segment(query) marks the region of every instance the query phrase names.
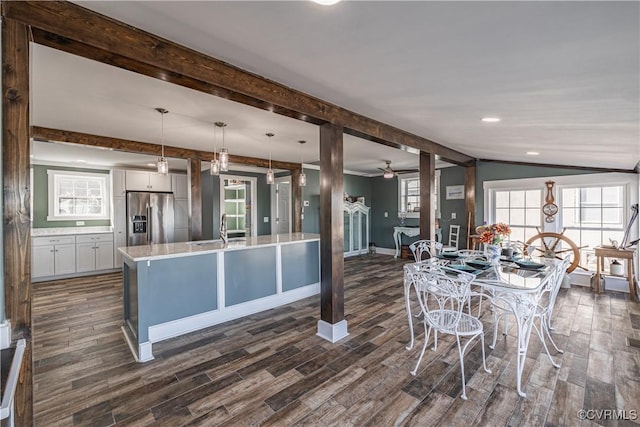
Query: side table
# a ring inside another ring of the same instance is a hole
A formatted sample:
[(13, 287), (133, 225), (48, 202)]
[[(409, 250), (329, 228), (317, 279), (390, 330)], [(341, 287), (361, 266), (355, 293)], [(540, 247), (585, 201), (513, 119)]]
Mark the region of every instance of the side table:
[(635, 280), (634, 270), (635, 248), (625, 249), (621, 249), (610, 247), (596, 246), (594, 249), (597, 263), (595, 293), (599, 293), (602, 291), (601, 286), (601, 273), (604, 268), (604, 258), (616, 258), (625, 260), (627, 265), (627, 277), (629, 285), (630, 295), (632, 301), (637, 301), (636, 283)]

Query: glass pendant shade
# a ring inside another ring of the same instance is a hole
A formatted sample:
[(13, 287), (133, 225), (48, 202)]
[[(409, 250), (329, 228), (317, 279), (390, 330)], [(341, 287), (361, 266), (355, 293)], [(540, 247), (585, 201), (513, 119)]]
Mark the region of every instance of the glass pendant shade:
[(229, 161), (229, 154), (227, 149), (225, 148), (221, 148), (219, 154), (220, 171), (224, 172), (228, 171)]
[(169, 169), (167, 160), (164, 155), (164, 115), (168, 113), (168, 110), (159, 107), (154, 109), (161, 114), (161, 142), (162, 146), (161, 151), (161, 156), (157, 160), (156, 167), (157, 165), (157, 172), (162, 175), (168, 174)]
[(222, 173), (228, 171), (229, 165), (229, 154), (228, 149), (225, 148), (225, 129), (227, 124), (223, 122), (215, 122), (215, 126), (222, 129), (222, 146), (219, 153), (219, 168)]
[(169, 169), (168, 167), (168, 163), (165, 157), (159, 157), (157, 160), (157, 172), (160, 174), (165, 175), (167, 174)]
[[(272, 164), (271, 157), (271, 144), (269, 141), (269, 166), (268, 170), (266, 174), (267, 184), (274, 184), (275, 182), (275, 177), (271, 164)], [(271, 138), (275, 135), (272, 133), (267, 133), (266, 135), (267, 137), (270, 142)]]
[(383, 177), (383, 178), (387, 179), (390, 179), (394, 177), (394, 173), (392, 171), (388, 171), (388, 170), (384, 172)]
[[(302, 187), (306, 186), (307, 181), (303, 166), (304, 162), (304, 152), (302, 149), (301, 156), (301, 173), (299, 179), (299, 186)], [(307, 142), (303, 140), (299, 140), (301, 141), (297, 141), (301, 144), (301, 148), (303, 148), (304, 144)]]
[(220, 165), (218, 160), (216, 159), (210, 161), (210, 174), (213, 175), (219, 175), (220, 173)]

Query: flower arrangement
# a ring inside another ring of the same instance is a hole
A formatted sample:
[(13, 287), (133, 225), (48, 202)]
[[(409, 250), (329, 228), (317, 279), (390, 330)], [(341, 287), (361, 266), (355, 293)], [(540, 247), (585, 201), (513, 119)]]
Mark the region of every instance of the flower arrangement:
[(502, 241), (504, 237), (511, 234), (511, 229), (507, 224), (501, 223), (486, 225), (482, 227), (482, 231), (480, 233), (480, 241), (483, 243), (493, 245), (499, 245)]

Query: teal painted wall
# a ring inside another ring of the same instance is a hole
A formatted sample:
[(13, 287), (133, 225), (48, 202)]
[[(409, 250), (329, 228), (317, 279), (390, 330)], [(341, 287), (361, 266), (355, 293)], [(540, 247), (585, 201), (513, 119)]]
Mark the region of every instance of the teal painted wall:
[(580, 170), (565, 168), (532, 166), (516, 165), (497, 162), (481, 161), (477, 163), (476, 174), (476, 224), (481, 225), (484, 220), (484, 196), (483, 183), (486, 181), (492, 181), (513, 179), (530, 178), (557, 176), (580, 175), (595, 173), (601, 173), (601, 171)]
[[(441, 207), (440, 212), (441, 216), (440, 221), (440, 225), (442, 232), (442, 241), (445, 245), (449, 243), (449, 237), (450, 225), (460, 225), (460, 235), (458, 241), (458, 249), (466, 248), (467, 225), (468, 219), (465, 209), (465, 199), (446, 200), (446, 186), (465, 185), (465, 167), (457, 166), (440, 169), (440, 197)], [(451, 219), (454, 212), (456, 215), (456, 219)]]
[[(202, 173), (202, 236), (203, 240), (215, 239), (219, 238), (218, 232), (220, 224), (220, 177), (210, 175), (209, 171), (205, 169)], [(263, 217), (270, 217), (271, 213), (270, 186), (266, 182), (265, 174), (250, 173), (246, 172), (230, 171), (224, 174), (251, 177), (257, 178), (257, 235), (267, 235), (271, 234), (271, 223), (263, 223)]]
[[(48, 207), (48, 179), (47, 170), (61, 170), (77, 172), (84, 172), (100, 174), (109, 174), (110, 170), (101, 170), (48, 166), (36, 165), (32, 165), (33, 171), (33, 195), (32, 228), (39, 228), (77, 227), (76, 221), (47, 221)], [(84, 220), (85, 227), (98, 226), (111, 226), (111, 220)]]
[[(309, 233), (320, 233), (320, 221), (319, 214), (320, 208), (319, 204), (320, 192), (320, 171), (313, 169), (305, 169), (305, 174), (307, 178), (307, 184), (302, 191), (302, 199), (309, 202), (309, 206), (303, 206), (303, 211), (304, 217), (302, 221), (302, 231)], [(344, 191), (352, 196), (361, 196), (365, 198), (365, 205), (372, 207), (372, 178), (345, 174), (344, 177)]]

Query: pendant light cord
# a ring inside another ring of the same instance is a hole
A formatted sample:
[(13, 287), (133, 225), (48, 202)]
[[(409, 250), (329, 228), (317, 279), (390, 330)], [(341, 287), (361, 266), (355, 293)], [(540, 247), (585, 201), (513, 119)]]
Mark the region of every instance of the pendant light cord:
[(162, 142), (161, 157), (164, 158), (164, 114), (166, 113), (162, 112), (161, 113), (161, 140)]

